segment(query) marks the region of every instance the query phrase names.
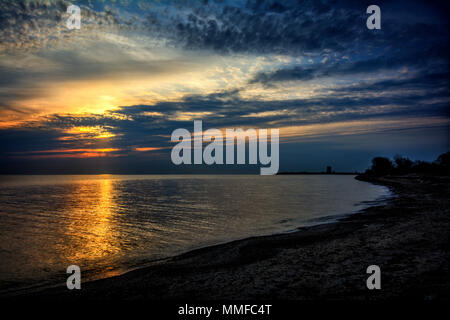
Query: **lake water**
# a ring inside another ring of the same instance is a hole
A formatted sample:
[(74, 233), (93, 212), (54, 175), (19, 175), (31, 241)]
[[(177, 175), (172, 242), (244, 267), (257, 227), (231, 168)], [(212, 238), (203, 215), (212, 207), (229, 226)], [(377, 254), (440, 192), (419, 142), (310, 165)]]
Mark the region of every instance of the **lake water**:
[(236, 175), (232, 176), (217, 175), (179, 176), (138, 175), (65, 175), (61, 176), (0, 176), (0, 294), (33, 289), (64, 283), (67, 277), (66, 268), (73, 264), (80, 266), (83, 281), (116, 275), (131, 269), (149, 264), (153, 260), (175, 255), (191, 249), (256, 235), (263, 235), (293, 230), (297, 227), (330, 221), (340, 215), (355, 212), (369, 205), (372, 201), (390, 196), (387, 188), (355, 180), (353, 176), (323, 175), (267, 176)]

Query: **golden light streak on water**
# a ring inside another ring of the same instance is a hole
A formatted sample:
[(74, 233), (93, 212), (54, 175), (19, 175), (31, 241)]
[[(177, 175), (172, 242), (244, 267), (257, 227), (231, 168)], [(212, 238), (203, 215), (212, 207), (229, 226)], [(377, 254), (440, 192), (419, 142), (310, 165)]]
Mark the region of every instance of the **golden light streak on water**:
[(76, 191), (68, 201), (79, 203), (72, 212), (73, 217), (69, 212), (68, 217), (71, 221), (71, 223), (66, 231), (66, 236), (76, 244), (68, 254), (68, 259), (74, 261), (96, 260), (96, 259), (117, 254), (121, 251), (118, 229), (115, 225), (114, 213), (115, 201), (115, 192), (114, 181), (110, 179), (109, 175), (105, 175), (103, 179), (96, 181), (88, 181), (79, 183)]

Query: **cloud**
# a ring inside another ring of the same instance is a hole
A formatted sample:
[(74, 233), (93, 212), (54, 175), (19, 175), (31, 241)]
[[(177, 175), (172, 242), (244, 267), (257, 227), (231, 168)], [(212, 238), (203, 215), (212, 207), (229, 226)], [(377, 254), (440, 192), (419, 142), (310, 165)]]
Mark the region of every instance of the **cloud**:
[(95, 32), (110, 30), (127, 30), (132, 23), (130, 22), (137, 19), (132, 16), (125, 17), (121, 15), (119, 11), (109, 8), (106, 3), (97, 2), (98, 6), (95, 9), (90, 1), (78, 1), (77, 4), (81, 9), (83, 33), (76, 30), (69, 30), (66, 26), (66, 20), (70, 17), (66, 10), (72, 3), (71, 1), (59, 0), (48, 1), (12, 0), (0, 1), (0, 37), (2, 40), (0, 43), (0, 52), (24, 52), (42, 49), (73, 42), (74, 37), (79, 40), (81, 39), (95, 37)]
[(259, 83), (266, 85), (273, 85), (278, 82), (291, 81), (306, 81), (328, 77), (337, 77), (361, 74), (379, 73), (388, 71), (395, 72), (402, 68), (408, 68), (410, 72), (427, 72), (448, 69), (449, 66), (446, 54), (450, 48), (448, 44), (434, 44), (429, 48), (412, 51), (407, 51), (400, 54), (393, 55), (385, 53), (377, 57), (352, 61), (344, 61), (341, 59), (337, 61), (307, 65), (290, 66), (268, 72), (257, 72), (249, 82), (250, 84)]
[[(377, 82), (358, 87), (350, 86), (336, 88), (333, 95), (320, 95), (307, 99), (277, 100), (250, 100), (242, 98), (239, 90), (224, 91), (203, 95), (187, 95), (181, 100), (169, 102), (165, 101), (149, 105), (126, 106), (100, 115), (51, 115), (42, 120), (31, 122), (21, 128), (0, 130), (0, 134), (5, 146), (4, 153), (28, 150), (49, 150), (61, 148), (104, 148), (108, 146), (130, 151), (140, 148), (166, 148), (171, 146), (169, 139), (171, 132), (178, 128), (191, 128), (193, 119), (201, 119), (208, 128), (242, 127), (277, 128), (297, 126), (296, 127), (356, 121), (379, 120), (397, 118), (396, 124), (401, 122), (410, 123), (411, 119), (439, 118), (444, 119), (448, 116), (448, 102), (450, 98), (447, 90), (426, 90), (417, 93), (416, 83), (426, 83), (423, 79), (409, 80)], [(436, 75), (428, 77), (432, 81), (440, 81), (444, 88), (448, 83), (445, 75)], [(46, 141), (46, 145), (36, 143), (36, 139)], [(411, 91), (403, 91), (411, 85), (415, 88)], [(18, 144), (10, 141), (25, 141)], [(438, 123), (443, 123), (431, 121), (427, 124)], [(381, 89), (383, 94), (376, 94)]]
[(382, 9), (382, 30), (368, 30), (365, 26), (367, 1), (226, 1), (219, 0), (201, 2), (167, 1), (79, 1), (82, 11), (82, 31), (69, 31), (65, 26), (67, 1), (0, 1), (0, 125), (5, 124), (0, 131), (0, 160), (18, 156), (49, 157), (56, 161), (62, 157), (108, 158), (110, 154), (125, 159), (147, 159), (168, 153), (170, 133), (177, 128), (191, 128), (193, 119), (203, 119), (205, 127), (225, 128), (230, 127), (289, 128), (289, 139), (368, 134), (373, 132), (414, 128), (448, 127), (449, 105), (448, 24), (446, 14), (447, 4), (424, 3), (419, 1), (377, 2)]
[[(205, 63), (210, 63), (212, 58), (184, 55), (169, 50), (159, 49), (158, 53), (148, 51), (145, 43), (141, 45), (133, 40), (127, 40), (134, 48), (125, 46), (116, 38), (84, 43), (82, 46), (74, 46), (70, 49), (55, 48), (27, 53), (4, 53), (0, 62), (0, 112), (1, 122), (18, 119), (23, 119), (25, 115), (39, 115), (57, 112), (73, 113), (83, 111), (93, 112), (96, 108), (98, 112), (111, 108), (110, 104), (132, 100), (139, 100), (139, 95), (162, 96), (170, 91), (178, 91), (176, 84), (183, 83), (179, 75), (195, 72), (205, 67)], [(171, 89), (167, 89), (167, 84), (171, 80), (174, 84)], [(154, 92), (144, 92), (148, 88), (153, 88)]]

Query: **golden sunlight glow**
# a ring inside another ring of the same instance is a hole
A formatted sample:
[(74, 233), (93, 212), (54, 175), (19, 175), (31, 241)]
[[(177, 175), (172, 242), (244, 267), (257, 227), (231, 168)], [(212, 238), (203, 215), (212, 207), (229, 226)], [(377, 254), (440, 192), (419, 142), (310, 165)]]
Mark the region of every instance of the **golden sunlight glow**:
[[(207, 57), (187, 56), (179, 57), (164, 64), (164, 70), (144, 72), (147, 65), (143, 55), (148, 54), (148, 50), (140, 50), (136, 49), (137, 59), (142, 65), (142, 71), (138, 73), (115, 68), (113, 63), (110, 67), (118, 72), (102, 76), (93, 75), (89, 77), (71, 79), (70, 73), (61, 81), (50, 77), (41, 82), (36, 83), (32, 93), (10, 102), (12, 108), (0, 111), (0, 128), (19, 126), (28, 121), (38, 121), (43, 117), (54, 114), (69, 114), (73, 116), (87, 114), (102, 115), (128, 106), (144, 104), (152, 105), (162, 101), (180, 101), (188, 94), (199, 94), (203, 95), (242, 86), (247, 82), (251, 72), (259, 69), (265, 64), (264, 59), (256, 57), (221, 57), (211, 56)], [(196, 115), (180, 114), (177, 120), (190, 119)], [(149, 113), (148, 116), (164, 116), (164, 110)], [(30, 68), (39, 68), (43, 62), (34, 62)], [(257, 88), (255, 95), (262, 94), (264, 90)], [(13, 110), (27, 110), (20, 113)], [(54, 65), (50, 70), (58, 67)], [(151, 62), (157, 66), (156, 61)]]
[[(76, 245), (76, 249), (72, 252), (68, 253), (70, 259), (81, 262), (84, 260), (95, 260), (102, 257), (113, 255), (121, 251), (121, 246), (118, 239), (119, 235), (114, 227), (115, 222), (113, 208), (115, 207), (114, 194), (115, 196), (114, 182), (109, 176), (104, 175), (101, 180), (89, 181), (90, 180), (82, 181), (77, 184), (77, 189), (73, 192), (71, 202), (80, 204), (73, 213), (75, 219), (70, 219), (71, 225), (67, 231), (67, 235)], [(79, 210), (83, 211), (81, 216)]]
[(140, 152), (144, 152), (151, 151), (160, 150), (164, 148), (158, 147), (136, 147), (135, 150)]
[(79, 149), (62, 149), (46, 150), (36, 151), (33, 153), (64, 153), (83, 152), (114, 152), (122, 150), (118, 148), (107, 148), (91, 149), (81, 148)]
[(169, 120), (180, 121), (189, 121), (193, 120), (197, 118), (201, 118), (212, 114), (212, 112), (177, 112), (174, 117), (169, 117)]
[(14, 153), (18, 157), (22, 157), (38, 159), (47, 158), (82, 158), (105, 157), (116, 157), (120, 155), (115, 152), (121, 151), (123, 149), (115, 148), (99, 148), (95, 149), (83, 148), (78, 148), (76, 149), (62, 149), (42, 150), (30, 152), (18, 152)]
[[(84, 137), (82, 136), (85, 136), (92, 139), (93, 138), (97, 139), (110, 138), (115, 136), (116, 135), (112, 133), (107, 131), (104, 127), (98, 126), (82, 126), (78, 127), (73, 127), (64, 131), (64, 133), (73, 135), (77, 135), (76, 139), (78, 140), (79, 139)], [(61, 137), (60, 140), (70, 140), (70, 137)]]

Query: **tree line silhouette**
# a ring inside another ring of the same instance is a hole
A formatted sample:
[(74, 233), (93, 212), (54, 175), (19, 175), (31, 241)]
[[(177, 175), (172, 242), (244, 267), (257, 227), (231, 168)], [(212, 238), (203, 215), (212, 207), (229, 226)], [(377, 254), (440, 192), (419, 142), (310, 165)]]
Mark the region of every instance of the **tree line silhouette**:
[(450, 151), (440, 155), (434, 162), (418, 161), (413, 161), (408, 158), (396, 155), (393, 160), (386, 157), (376, 157), (372, 159), (372, 164), (370, 168), (366, 170), (365, 174), (368, 175), (380, 176), (387, 175), (401, 175), (413, 173), (430, 174), (450, 175)]

